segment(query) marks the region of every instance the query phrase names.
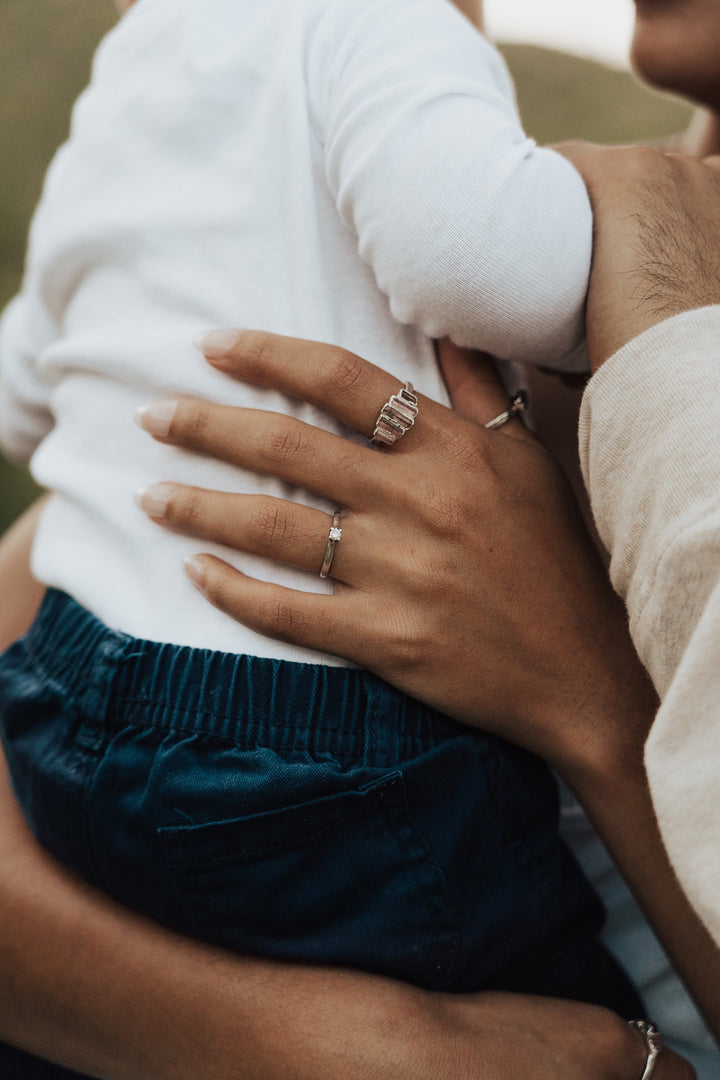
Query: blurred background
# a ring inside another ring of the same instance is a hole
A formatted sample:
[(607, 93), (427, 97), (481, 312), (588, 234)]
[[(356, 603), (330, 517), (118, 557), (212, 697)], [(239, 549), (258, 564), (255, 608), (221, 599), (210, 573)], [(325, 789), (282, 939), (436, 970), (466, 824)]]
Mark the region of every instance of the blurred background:
[(628, 67), (628, 53), (634, 18), (634, 0), (559, 0), (485, 0), (485, 15), (488, 32), (493, 39), (505, 42), (532, 43), (606, 62), (622, 67)]
[[(627, 49), (632, 21), (632, 0), (507, 0), (486, 0), (488, 27), (494, 38), (508, 43), (501, 46), (517, 84), (519, 103), (527, 131), (541, 143), (579, 137), (605, 142), (659, 140), (682, 129), (690, 119), (686, 105), (643, 89), (627, 71)], [(92, 54), (100, 37), (115, 23), (113, 0), (0, 0), (0, 305), (4, 306), (18, 288), (21, 276), (28, 223), (41, 189), (43, 174), (53, 152), (67, 134), (70, 106), (88, 80)], [(0, 532), (9, 524), (36, 492), (27, 474), (0, 457)]]

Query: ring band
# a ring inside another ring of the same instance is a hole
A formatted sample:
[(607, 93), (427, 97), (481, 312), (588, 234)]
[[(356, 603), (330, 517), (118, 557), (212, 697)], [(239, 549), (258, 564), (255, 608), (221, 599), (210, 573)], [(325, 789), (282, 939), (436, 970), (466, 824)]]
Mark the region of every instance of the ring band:
[(370, 440), (371, 445), (392, 445), (398, 440), (413, 426), (418, 413), (418, 400), (411, 382), (406, 382), (403, 388), (396, 394), (392, 395), (382, 408), (378, 416), (372, 436)]
[(663, 1047), (663, 1040), (657, 1028), (652, 1024), (647, 1021), (641, 1020), (628, 1021), (630, 1026), (638, 1030), (643, 1036), (645, 1040), (647, 1053), (647, 1059), (644, 1071), (639, 1080), (650, 1080), (653, 1074), (658, 1057)]
[(526, 391), (520, 390), (511, 395), (509, 405), (507, 409), (496, 417), (483, 426), (489, 430), (496, 430), (501, 427), (518, 414), (524, 412), (527, 408), (528, 401)]
[(342, 528), (340, 528), (341, 510), (336, 510), (333, 515), (332, 522), (329, 532), (328, 541), (322, 566), (319, 575), (323, 579), (327, 577), (330, 571), (334, 557), (337, 544), (342, 536)]

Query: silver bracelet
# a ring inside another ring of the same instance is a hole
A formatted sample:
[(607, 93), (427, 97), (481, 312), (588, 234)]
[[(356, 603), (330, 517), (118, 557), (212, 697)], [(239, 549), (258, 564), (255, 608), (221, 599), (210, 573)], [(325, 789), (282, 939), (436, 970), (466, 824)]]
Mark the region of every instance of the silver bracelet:
[(645, 1040), (647, 1055), (647, 1059), (644, 1071), (639, 1080), (650, 1080), (653, 1074), (658, 1057), (663, 1047), (663, 1040), (657, 1028), (649, 1022), (644, 1020), (629, 1021), (629, 1025), (639, 1031), (643, 1036)]

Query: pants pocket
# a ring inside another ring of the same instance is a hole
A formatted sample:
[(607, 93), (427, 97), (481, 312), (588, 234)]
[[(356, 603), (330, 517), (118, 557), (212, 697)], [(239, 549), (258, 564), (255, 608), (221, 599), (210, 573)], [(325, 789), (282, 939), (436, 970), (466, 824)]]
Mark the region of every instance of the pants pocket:
[(409, 812), (402, 773), (397, 772), (353, 789), (258, 814), (197, 825), (166, 826), (159, 829), (168, 870), (194, 933), (215, 943), (242, 951), (304, 962), (344, 964), (393, 975), (429, 988), (442, 986), (452, 967), (459, 940), (458, 917), (443, 874)]

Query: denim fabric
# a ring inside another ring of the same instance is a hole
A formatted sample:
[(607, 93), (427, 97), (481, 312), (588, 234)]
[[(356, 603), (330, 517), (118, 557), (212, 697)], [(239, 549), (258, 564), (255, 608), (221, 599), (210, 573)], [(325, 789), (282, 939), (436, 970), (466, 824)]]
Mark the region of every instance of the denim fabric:
[[(621, 972), (597, 942), (603, 909), (557, 834), (557, 790), (551, 774), (536, 758), (494, 737), (470, 732), (365, 672), (231, 655), (142, 641), (111, 631), (65, 595), (51, 590), (30, 633), (0, 658), (0, 720), (14, 787), (32, 829), (45, 847), (93, 884), (173, 929), (246, 953), (304, 962), (351, 965), (407, 980), (419, 986), (459, 992), (489, 987), (596, 1001), (627, 1015), (642, 1015), (642, 1007)], [(64, 1075), (14, 1071), (19, 1078)]]

